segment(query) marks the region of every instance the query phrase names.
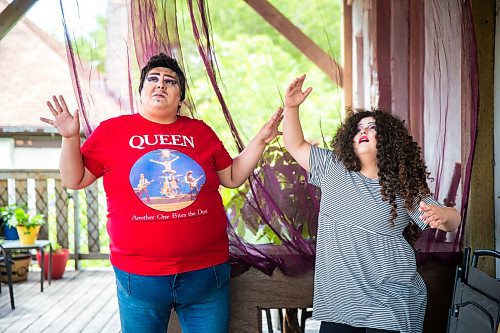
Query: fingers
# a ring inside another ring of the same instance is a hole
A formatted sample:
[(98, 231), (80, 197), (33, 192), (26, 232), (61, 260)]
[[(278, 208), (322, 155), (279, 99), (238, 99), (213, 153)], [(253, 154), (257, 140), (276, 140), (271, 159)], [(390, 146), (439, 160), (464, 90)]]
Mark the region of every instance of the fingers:
[(273, 126), (275, 123), (279, 125), (283, 118), (283, 109), (280, 105), (275, 112), (271, 117), (267, 123), (268, 125)]
[(292, 94), (301, 92), (302, 96), (302, 100), (305, 100), (307, 97), (312, 91), (312, 87), (308, 87), (304, 92), (302, 92), (303, 86), (306, 76), (304, 73), (303, 75), (295, 79), (290, 85), (287, 91), (287, 93)]
[(307, 98), (307, 97), (312, 91), (313, 90), (312, 87), (308, 87), (304, 93), (304, 99)]
[(54, 121), (50, 119), (42, 117), (39, 118), (41, 121), (53, 126), (54, 125)]
[(445, 221), (441, 213), (441, 211), (440, 207), (433, 205), (428, 205), (423, 202), (420, 202), (420, 206), (419, 211), (423, 212), (423, 213), (420, 217), (420, 219), (430, 227), (435, 228), (444, 223)]
[(274, 114), (273, 113), (272, 119), (277, 119), (279, 124), (283, 118), (283, 108), (280, 106), (279, 106)]
[(424, 201), (420, 201), (419, 206), (419, 211), (424, 212), (428, 210), (429, 209), (429, 205), (427, 205)]
[(297, 89), (299, 89), (301, 90), (303, 83), (306, 77), (306, 75), (304, 74), (294, 79), (290, 84), (288, 88), (288, 92), (291, 92)]
[[(277, 109), (277, 110), (273, 116), (276, 120), (276, 129), (280, 125), (284, 117), (283, 111), (284, 112), (283, 108), (280, 105)], [(281, 131), (277, 131), (277, 135), (282, 135), (282, 133)]]
[(68, 108), (66, 103), (62, 95), (61, 96), (60, 94), (58, 99), (54, 94), (52, 97), (52, 103), (49, 101), (47, 101), (47, 105), (54, 116), (55, 117), (59, 114), (64, 112), (68, 112)]
[(47, 105), (50, 111), (54, 117), (57, 117), (58, 113), (54, 107), (52, 105), (50, 101), (47, 101)]
[(62, 95), (59, 96), (59, 97), (61, 105), (64, 111), (68, 111), (69, 110), (65, 101)]
[(428, 226), (432, 228), (436, 228), (443, 224), (445, 220), (440, 217), (434, 216), (435, 217), (428, 218), (428, 219), (424, 221)]
[(54, 104), (55, 110), (56, 110), (58, 114), (63, 112), (63, 110), (59, 101), (57, 97), (55, 96), (53, 96), (52, 99)]

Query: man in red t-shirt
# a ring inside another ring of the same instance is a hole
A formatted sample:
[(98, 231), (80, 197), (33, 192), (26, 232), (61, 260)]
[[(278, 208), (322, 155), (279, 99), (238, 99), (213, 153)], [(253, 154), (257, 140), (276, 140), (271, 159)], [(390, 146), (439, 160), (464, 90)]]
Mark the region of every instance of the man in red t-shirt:
[[(227, 332), (229, 315), (229, 279), (227, 221), (218, 189), (220, 185), (236, 189), (247, 179), (259, 160), (265, 147), (278, 133), (277, 129), (282, 117), (282, 109), (278, 110), (236, 158), (232, 159), (215, 133), (204, 122), (179, 115), (180, 106), (185, 97), (185, 76), (175, 59), (160, 54), (151, 58), (142, 70), (139, 89), (142, 109), (138, 114), (120, 116), (102, 122), (80, 148), (78, 112), (71, 116), (62, 95), (47, 104), (54, 118), (41, 120), (54, 126), (62, 136), (62, 146), (60, 168), (64, 186), (71, 189), (82, 189), (102, 177), (107, 197), (108, 215), (107, 228), (110, 238), (110, 259), (116, 274), (122, 332), (166, 332), (171, 309), (175, 308), (184, 331)], [(175, 195), (168, 195), (164, 185), (173, 177), (178, 179)]]

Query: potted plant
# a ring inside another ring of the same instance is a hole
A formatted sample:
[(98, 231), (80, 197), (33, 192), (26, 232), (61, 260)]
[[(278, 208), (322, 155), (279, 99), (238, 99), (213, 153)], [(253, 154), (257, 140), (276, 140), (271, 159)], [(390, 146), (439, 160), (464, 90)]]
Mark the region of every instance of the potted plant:
[[(27, 250), (10, 250), (10, 258), (12, 259), (13, 263), (11, 267), (12, 271), (12, 281), (15, 282), (23, 281), (27, 280), (29, 270), (29, 266), (31, 262), (31, 253)], [(5, 266), (0, 266), (0, 281), (6, 283), (7, 283), (7, 275)]]
[(8, 222), (12, 217), (14, 213), (14, 210), (19, 207), (18, 206), (13, 204), (1, 207), (0, 208), (0, 228), (3, 229), (5, 239), (8, 240), (15, 240), (19, 239), (18, 233), (16, 228), (9, 225)]
[[(52, 270), (51, 279), (58, 279), (62, 278), (66, 268), (66, 264), (69, 258), (69, 250), (61, 247), (57, 242), (53, 243), (52, 250), (53, 248), (52, 259)], [(49, 270), (48, 267), (49, 257), (49, 253), (44, 252), (44, 267), (43, 267), (45, 279), (48, 279), (48, 274)], [(41, 255), (39, 251), (37, 251), (36, 257), (39, 265), (41, 265)]]
[(32, 215), (27, 213), (25, 209), (21, 207), (14, 208), (13, 214), (7, 222), (8, 225), (12, 227), (16, 227), (18, 232), (21, 244), (28, 245), (34, 244), (37, 238), (39, 230), (42, 225), (46, 223), (44, 216), (41, 214), (36, 214)]

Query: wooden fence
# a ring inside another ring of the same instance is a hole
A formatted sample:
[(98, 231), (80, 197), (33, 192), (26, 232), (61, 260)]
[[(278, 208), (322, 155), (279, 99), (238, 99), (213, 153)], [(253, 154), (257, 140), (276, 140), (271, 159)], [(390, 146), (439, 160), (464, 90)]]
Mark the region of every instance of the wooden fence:
[(100, 183), (96, 182), (84, 190), (76, 191), (68, 190), (62, 186), (59, 170), (10, 170), (0, 169), (0, 207), (10, 204), (25, 205), (29, 207), (30, 211), (43, 214), (48, 222), (41, 228), (38, 238), (56, 241), (63, 247), (70, 249), (71, 259), (75, 259), (75, 268), (78, 268), (78, 260), (93, 259), (107, 259), (109, 255), (103, 245), (109, 243), (107, 233), (103, 232), (100, 238), (100, 228), (105, 221), (99, 221), (99, 201), (103, 192), (99, 190)]

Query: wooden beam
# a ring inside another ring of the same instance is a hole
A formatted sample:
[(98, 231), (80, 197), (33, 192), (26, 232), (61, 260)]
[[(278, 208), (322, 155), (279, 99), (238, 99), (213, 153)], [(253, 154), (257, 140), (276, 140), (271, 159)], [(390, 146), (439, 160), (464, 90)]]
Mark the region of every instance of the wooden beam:
[(391, 89), (391, 105), (392, 113), (408, 123), (409, 117), (408, 98), (409, 92), (408, 85), (409, 53), (408, 49), (409, 45), (409, 0), (390, 1), (390, 67), (391, 75), (390, 79)]
[(409, 130), (414, 139), (422, 149), (422, 156), (424, 156), (423, 112), (424, 106), (424, 79), (425, 47), (424, 12), (425, 0), (413, 0), (409, 2), (409, 75)]
[[(465, 227), (465, 245), (474, 249), (495, 249), (494, 188), (493, 180), (494, 162), (494, 92), (495, 40), (495, 0), (473, 0), (471, 4), (477, 47), (479, 107), (477, 125), (477, 133), (470, 187), (468, 208)], [(492, 277), (495, 273), (495, 261), (483, 256), (478, 263), (478, 267)], [(462, 85), (466, 85), (470, 82), (465, 81)]]
[(385, 110), (392, 110), (392, 98), (391, 75), (391, 38), (389, 37), (391, 33), (391, 0), (379, 0), (374, 3), (375, 7), (373, 12), (375, 15), (375, 25), (369, 28), (375, 28), (375, 50), (377, 66), (377, 75), (379, 87), (379, 98), (378, 107)]
[(353, 64), (353, 37), (352, 14), (352, 6), (348, 4), (348, 0), (343, 0), (343, 15), (344, 19), (343, 44), (343, 74), (342, 78), (343, 80), (344, 102), (344, 107), (353, 107), (353, 88), (352, 84)]
[(312, 61), (321, 69), (338, 85), (342, 87), (342, 69), (332, 57), (324, 51), (308, 37), (290, 21), (266, 0), (244, 0), (250, 6), (269, 23), (286, 38), (298, 49)]
[(32, 6), (37, 0), (13, 0), (0, 14), (0, 41), (7, 34), (26, 13)]

